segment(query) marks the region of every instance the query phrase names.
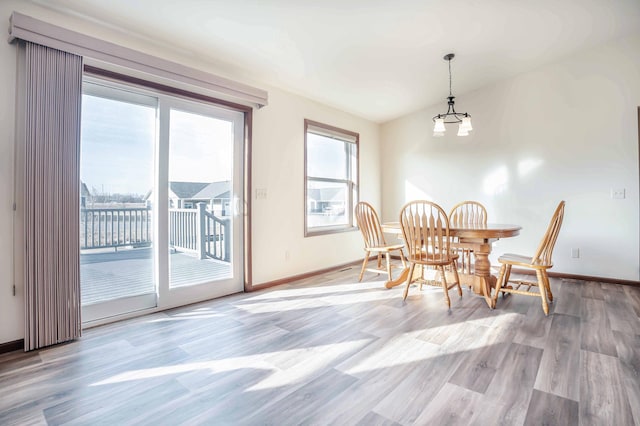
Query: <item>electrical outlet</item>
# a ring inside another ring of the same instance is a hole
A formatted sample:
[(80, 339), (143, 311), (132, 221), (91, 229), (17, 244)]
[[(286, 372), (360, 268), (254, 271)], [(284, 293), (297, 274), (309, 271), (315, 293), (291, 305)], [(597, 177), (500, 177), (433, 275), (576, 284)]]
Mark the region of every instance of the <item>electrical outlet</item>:
[(285, 260), (286, 261), (290, 260), (290, 252), (289, 250), (285, 250), (284, 256)]
[(575, 259), (579, 258), (580, 256), (580, 252), (579, 248), (572, 248), (571, 251), (571, 257)]

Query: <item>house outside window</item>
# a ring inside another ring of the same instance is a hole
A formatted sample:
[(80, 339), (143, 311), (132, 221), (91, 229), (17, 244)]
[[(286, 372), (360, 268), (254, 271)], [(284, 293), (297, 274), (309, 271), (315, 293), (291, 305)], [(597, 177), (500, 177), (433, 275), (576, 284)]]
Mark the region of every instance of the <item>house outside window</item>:
[(309, 236), (348, 231), (356, 229), (354, 221), (354, 207), (358, 200), (358, 152), (359, 134), (354, 132), (309, 120), (305, 120), (305, 236)]

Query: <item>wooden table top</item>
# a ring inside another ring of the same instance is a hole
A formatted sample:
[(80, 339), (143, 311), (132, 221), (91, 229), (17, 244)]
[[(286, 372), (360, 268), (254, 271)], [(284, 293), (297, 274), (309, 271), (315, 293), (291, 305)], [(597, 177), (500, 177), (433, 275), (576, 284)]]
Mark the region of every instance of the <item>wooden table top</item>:
[[(450, 226), (450, 235), (454, 237), (492, 239), (503, 238), (517, 236), (522, 228), (521, 226), (512, 224), (505, 224), (489, 223), (485, 225), (475, 225), (460, 227)], [(386, 222), (381, 225), (383, 232), (397, 234), (401, 233), (400, 222)]]

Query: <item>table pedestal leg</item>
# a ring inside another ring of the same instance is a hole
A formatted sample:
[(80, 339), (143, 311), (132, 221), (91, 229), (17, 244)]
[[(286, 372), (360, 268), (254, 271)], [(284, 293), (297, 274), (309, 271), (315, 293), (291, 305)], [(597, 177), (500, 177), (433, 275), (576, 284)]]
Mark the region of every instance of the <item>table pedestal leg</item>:
[(404, 268), (401, 274), (396, 279), (388, 281), (385, 283), (385, 287), (389, 289), (407, 282), (406, 281), (409, 273), (409, 268)]
[[(409, 268), (405, 268), (402, 272), (399, 277), (394, 280), (387, 281), (384, 286), (389, 289), (402, 284), (406, 284), (406, 281), (408, 277), (409, 272)], [(423, 271), (423, 266), (419, 264), (414, 268), (414, 273), (411, 281), (413, 282), (422, 277)]]
[(490, 245), (484, 244), (480, 246), (483, 249), (474, 251), (475, 261), (475, 277), (473, 284), (473, 289), (476, 294), (482, 295), (490, 308), (493, 308), (493, 303), (491, 297), (491, 288), (496, 286), (496, 278), (490, 274), (490, 262), (488, 257), (490, 249)]

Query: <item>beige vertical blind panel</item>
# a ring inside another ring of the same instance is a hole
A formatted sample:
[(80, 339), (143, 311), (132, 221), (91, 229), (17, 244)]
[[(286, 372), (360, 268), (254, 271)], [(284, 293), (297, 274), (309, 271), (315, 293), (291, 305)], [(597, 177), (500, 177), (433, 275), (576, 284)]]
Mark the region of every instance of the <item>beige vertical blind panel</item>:
[(268, 104), (268, 92), (264, 90), (250, 86), (187, 66), (150, 55), (122, 46), (63, 28), (13, 11), (10, 21), (9, 36), (10, 41), (17, 39), (28, 41), (79, 55), (88, 58), (123, 67), (163, 79), (206, 90), (223, 96), (228, 99), (261, 107)]
[(25, 75), (25, 140), (24, 189), (25, 251), (25, 350), (30, 350), (78, 338), (81, 332), (80, 300), (79, 229), (79, 179), (80, 125), (83, 59), (73, 54), (31, 43), (26, 43)]

